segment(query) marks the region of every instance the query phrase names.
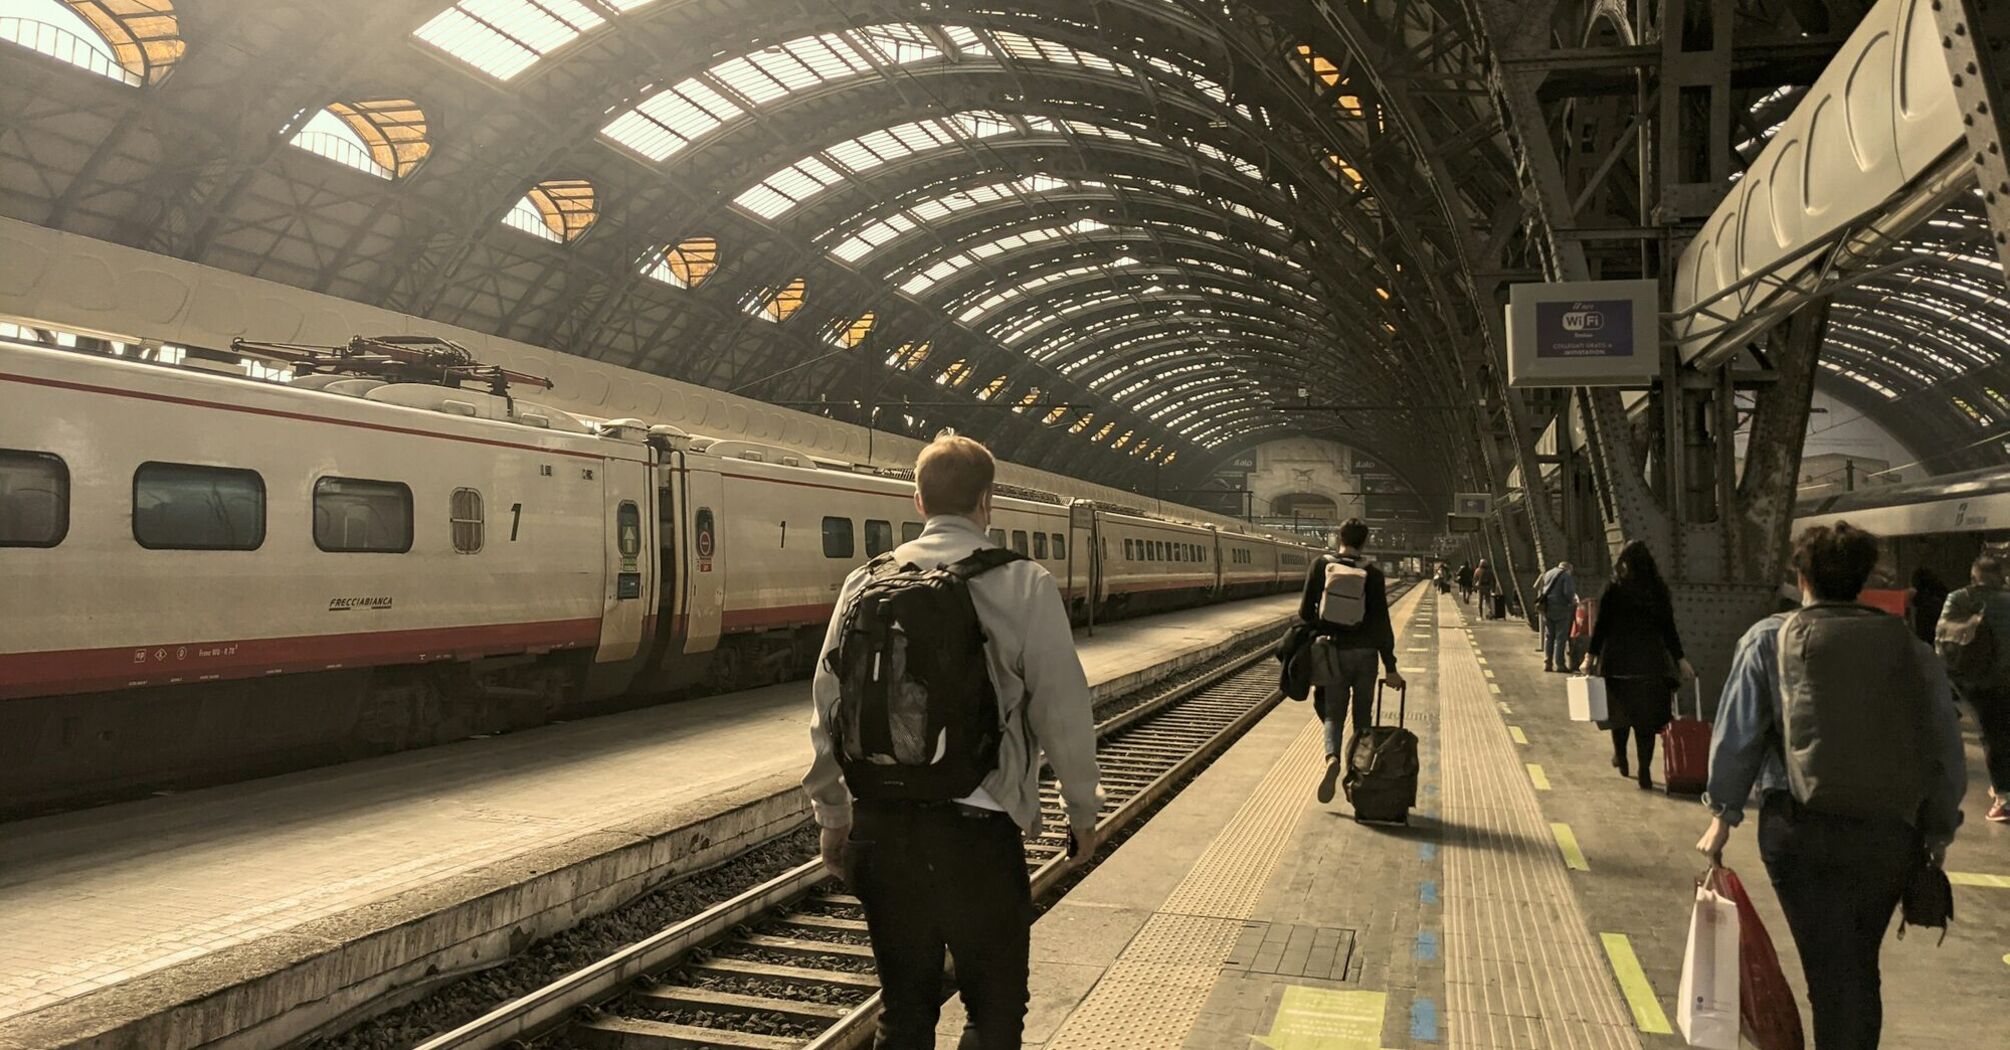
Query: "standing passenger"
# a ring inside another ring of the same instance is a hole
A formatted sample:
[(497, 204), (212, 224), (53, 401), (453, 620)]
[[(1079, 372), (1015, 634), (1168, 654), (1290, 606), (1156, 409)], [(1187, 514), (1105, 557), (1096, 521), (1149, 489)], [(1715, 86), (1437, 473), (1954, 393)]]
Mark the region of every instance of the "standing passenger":
[[(822, 830), (821, 857), (863, 903), (884, 1000), (874, 1046), (880, 1050), (933, 1048), (948, 950), (968, 1019), (960, 1045), (965, 1050), (1017, 1050), (1028, 1000), (1029, 938), (1033, 912), (1021, 838), (1039, 834), (1041, 751), (1055, 772), (1070, 826), (1071, 857), (1083, 854), (1091, 841), (1100, 804), (1091, 699), (1058, 588), (1046, 569), (988, 540), (995, 466), (990, 452), (972, 439), (946, 434), (921, 451), (915, 468), (916, 506), (927, 522), (921, 536), (849, 575), (843, 586), (813, 682), (813, 765), (803, 782)], [(917, 649), (942, 654), (959, 645), (982, 646), (981, 666), (945, 668), (938, 654), (929, 680), (906, 675), (897, 690), (878, 686), (876, 723), (860, 712), (882, 665), (899, 668), (915, 657), (903, 641), (955, 615), (898, 620), (906, 597), (876, 599), (874, 610), (852, 610), (854, 597), (870, 585), (876, 597), (901, 568), (946, 570), (966, 583), (956, 588), (936, 574), (933, 591), (959, 595), (942, 610), (963, 610), (965, 632), (941, 642), (917, 638)], [(967, 689), (947, 698), (928, 693), (928, 683), (948, 677), (995, 695), (993, 725), (976, 725), (978, 746), (962, 753), (950, 737), (900, 731), (937, 723), (938, 706), (970, 701)], [(978, 771), (938, 798), (912, 788), (963, 754), (974, 756), (961, 767)], [(845, 658), (869, 640), (879, 645), (864, 660)], [(907, 782), (892, 782), (885, 772), (897, 764)], [(916, 693), (927, 710), (914, 712)]]
[(1979, 611), (1995, 645), (1996, 665), (1973, 680), (1959, 680), (1953, 683), (1974, 710), (1983, 743), (1992, 799), (1986, 818), (1993, 822), (2010, 822), (2010, 589), (2006, 589), (2005, 570), (1999, 553), (1985, 550), (1972, 564), (1970, 586), (1957, 590), (1945, 599), (1941, 620), (1969, 619)]
[(1572, 566), (1567, 562), (1559, 562), (1556, 566), (1538, 578), (1535, 584), (1535, 601), (1540, 612), (1545, 671), (1563, 672), (1568, 670), (1572, 615), (1576, 611), (1577, 597)]
[(1474, 586), (1479, 596), (1481, 615), (1482, 619), (1495, 619), (1495, 607), (1494, 596), (1498, 587), (1498, 582), (1488, 561), (1482, 557), (1474, 571)]
[(1657, 733), (1672, 720), (1672, 695), (1678, 684), (1695, 678), (1694, 669), (1684, 655), (1674, 618), (1670, 594), (1645, 543), (1635, 539), (1621, 548), (1611, 581), (1601, 595), (1588, 649), (1589, 673), (1606, 678), (1613, 751), (1612, 764), (1624, 776), (1629, 775), (1626, 741), (1631, 732), (1639, 765), (1637, 781), (1641, 789), (1652, 789), (1651, 768)]
[(1461, 564), (1456, 577), (1460, 592), (1460, 600), (1465, 603), (1471, 603), (1474, 582), (1474, 571), (1469, 561)]
[(1914, 632), (1929, 645), (1934, 643), (1937, 626), (1950, 590), (1931, 569), (1920, 567), (1913, 571), (1908, 605)]
[[(1348, 753), (1343, 732), (1351, 716), (1353, 735), (1361, 734), (1370, 720), (1379, 661), (1384, 680), (1399, 690), (1405, 681), (1398, 671), (1384, 575), (1363, 550), (1369, 536), (1368, 526), (1359, 519), (1349, 519), (1339, 528), (1340, 549), (1337, 555), (1316, 559), (1306, 578), (1299, 616), (1313, 631), (1314, 702), (1325, 728), (1327, 766), (1316, 793), (1321, 804), (1331, 802)], [(1364, 571), (1358, 608), (1341, 615), (1328, 608), (1328, 566), (1335, 563)]]
[(1948, 681), (1942, 668), (1903, 620), (1855, 602), (1879, 557), (1875, 536), (1844, 523), (1808, 529), (1797, 539), (1793, 557), (1803, 601), (1802, 609), (1761, 620), (1741, 638), (1717, 713), (1706, 801), (1716, 816), (1696, 848), (1716, 861), (1755, 794), (1760, 805), (1759, 849), (1802, 960), (1817, 1050), (1873, 1050), (1879, 1045), (1882, 1017), (1879, 957), (1884, 935), (1910, 875), (1927, 860), (1939, 864), (1959, 825), (1967, 772)]

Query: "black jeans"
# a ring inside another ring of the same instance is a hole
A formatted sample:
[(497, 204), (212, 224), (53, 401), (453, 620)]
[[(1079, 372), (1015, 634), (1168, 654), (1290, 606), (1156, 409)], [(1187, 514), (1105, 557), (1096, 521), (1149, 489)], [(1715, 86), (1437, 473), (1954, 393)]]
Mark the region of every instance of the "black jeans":
[(1966, 690), (1964, 694), (1976, 716), (1985, 754), (1986, 766), (1992, 790), (2000, 794), (2010, 794), (2010, 687), (1995, 686)]
[(1883, 939), (1911, 869), (1924, 850), (1918, 831), (1900, 821), (1869, 821), (1814, 812), (1797, 805), (1785, 791), (1768, 794), (1760, 815), (1759, 846), (1802, 961), (1814, 1023), (1814, 1050), (1875, 1050), (1879, 1043), (1882, 1015), (1879, 956)]
[(882, 989), (883, 1007), (874, 1044), (876, 1050), (932, 1050), (944, 991), (945, 949), (954, 959), (955, 980), (968, 1017), (959, 1050), (1019, 1050), (1028, 996), (1029, 939), (1033, 913), (1020, 828), (1007, 814), (948, 805), (861, 804), (855, 810), (854, 825), (843, 855), (845, 882), (863, 904)]

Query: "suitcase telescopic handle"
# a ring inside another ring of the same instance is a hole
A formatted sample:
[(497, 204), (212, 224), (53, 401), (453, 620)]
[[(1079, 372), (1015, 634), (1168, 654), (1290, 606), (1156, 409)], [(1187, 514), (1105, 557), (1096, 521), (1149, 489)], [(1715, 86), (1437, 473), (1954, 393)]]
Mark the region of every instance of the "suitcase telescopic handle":
[[(1388, 683), (1384, 680), (1377, 680), (1374, 720), (1376, 725), (1381, 724), (1383, 694)], [(1406, 727), (1407, 689), (1407, 681), (1403, 686), (1398, 687), (1399, 701), (1399, 716), (1398, 727)]]

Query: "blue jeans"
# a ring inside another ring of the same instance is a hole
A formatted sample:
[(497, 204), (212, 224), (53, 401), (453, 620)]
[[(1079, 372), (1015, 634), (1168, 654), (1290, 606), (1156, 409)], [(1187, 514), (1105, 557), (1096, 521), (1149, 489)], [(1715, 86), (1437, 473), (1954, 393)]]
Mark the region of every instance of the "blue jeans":
[(1569, 639), (1571, 624), (1569, 616), (1559, 618), (1545, 615), (1543, 622), (1543, 648), (1545, 664), (1560, 669), (1567, 668), (1569, 659)]
[(1380, 654), (1374, 649), (1348, 649), (1334, 653), (1341, 675), (1340, 682), (1329, 687), (1314, 688), (1314, 699), (1325, 728), (1326, 751), (1329, 756), (1346, 757), (1346, 724), (1351, 716), (1354, 733), (1358, 734), (1369, 725), (1372, 718), (1373, 698), (1380, 671)]

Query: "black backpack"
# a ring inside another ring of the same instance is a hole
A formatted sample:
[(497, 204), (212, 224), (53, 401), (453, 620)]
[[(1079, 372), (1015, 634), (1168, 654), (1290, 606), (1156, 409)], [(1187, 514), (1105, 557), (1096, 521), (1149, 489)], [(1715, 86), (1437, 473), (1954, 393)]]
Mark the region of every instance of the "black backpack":
[(832, 746), (853, 797), (871, 801), (947, 801), (970, 795), (997, 764), (1001, 727), (996, 692), (988, 670), (984, 632), (968, 590), (971, 578), (1026, 556), (1006, 549), (988, 547), (943, 567), (926, 569), (897, 563), (892, 552), (880, 555), (866, 565), (867, 578), (843, 611), (837, 647), (825, 655), (825, 666), (839, 679), (840, 695), (831, 720)]
[(1996, 673), (1998, 662), (1998, 643), (1986, 620), (1987, 595), (1980, 597), (1978, 606), (1968, 615), (1945, 616), (1937, 623), (1934, 642), (1937, 653), (1942, 657), (1949, 675), (1957, 684), (1968, 686), (1988, 682)]

